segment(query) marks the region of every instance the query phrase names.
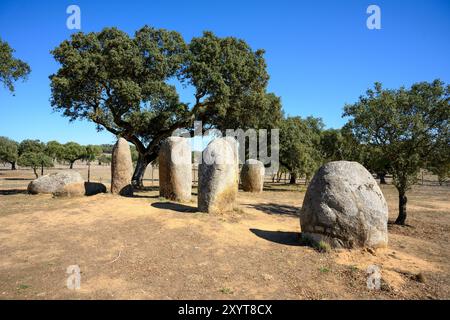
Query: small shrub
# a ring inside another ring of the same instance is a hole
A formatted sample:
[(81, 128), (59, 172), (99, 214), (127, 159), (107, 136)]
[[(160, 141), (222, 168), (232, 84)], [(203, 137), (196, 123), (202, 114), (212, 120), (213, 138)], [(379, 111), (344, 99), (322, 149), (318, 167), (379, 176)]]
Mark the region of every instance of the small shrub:
[(300, 237), (299, 241), (301, 245), (312, 247), (318, 251), (321, 252), (327, 252), (331, 251), (331, 247), (327, 242), (323, 241), (321, 241), (317, 242), (310, 238), (301, 234)]
[(233, 208), (233, 211), (237, 214), (243, 214), (244, 212), (241, 208), (237, 207)]
[(25, 284), (20, 284), (17, 289), (20, 290), (24, 290), (30, 288), (30, 286)]
[(419, 273), (415, 275), (414, 275), (413, 279), (418, 282), (423, 283), (425, 283), (425, 275), (424, 277), (423, 273), (419, 272), (421, 273)]
[(231, 294), (234, 292), (229, 288), (223, 287), (225, 288), (221, 288), (219, 291), (224, 294)]
[(325, 267), (320, 267), (319, 270), (321, 273), (327, 273), (331, 270), (329, 268)]
[(354, 272), (358, 270), (358, 267), (356, 265), (352, 265), (351, 267), (350, 265), (350, 270)]
[(315, 244), (315, 248), (320, 252), (327, 252), (331, 251), (331, 246), (327, 243), (323, 241), (319, 241), (319, 242)]

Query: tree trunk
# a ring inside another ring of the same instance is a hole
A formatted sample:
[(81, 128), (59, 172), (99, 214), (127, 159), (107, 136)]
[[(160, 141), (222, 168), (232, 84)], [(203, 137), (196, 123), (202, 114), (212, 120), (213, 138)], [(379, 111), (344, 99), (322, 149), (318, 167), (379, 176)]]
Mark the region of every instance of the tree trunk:
[(296, 173), (290, 173), (290, 182), (288, 183), (293, 184), (297, 183), (296, 182), (296, 180), (297, 176)]
[(386, 180), (385, 179), (386, 173), (378, 173), (378, 176), (380, 180), (380, 184), (386, 184)]
[(70, 169), (73, 169), (73, 166), (74, 162), (70, 162)]
[(438, 183), (441, 187), (444, 183), (446, 178), (447, 177), (443, 174), (438, 174)]
[(44, 174), (44, 166), (42, 162), (41, 167), (41, 176), (45, 175)]
[(39, 177), (37, 172), (37, 168), (35, 167), (33, 167), (33, 170), (37, 180), (38, 176)]
[(154, 169), (152, 164), (151, 168), (151, 172), (152, 186), (154, 185)]
[(395, 224), (401, 225), (405, 225), (405, 223), (407, 215), (406, 206), (407, 202), (407, 198), (404, 192), (399, 192), (399, 214), (395, 222)]
[(88, 182), (90, 182), (90, 174), (91, 164), (92, 163), (88, 162)]
[(14, 162), (10, 162), (11, 166), (11, 170), (16, 170), (16, 163)]
[(147, 167), (150, 162), (148, 158), (144, 156), (140, 155), (139, 154), (138, 161), (137, 159), (135, 170), (132, 177), (132, 183), (133, 187), (138, 188), (143, 188), (143, 178)]
[(277, 183), (280, 183), (282, 175), (282, 172), (278, 172), (277, 175)]

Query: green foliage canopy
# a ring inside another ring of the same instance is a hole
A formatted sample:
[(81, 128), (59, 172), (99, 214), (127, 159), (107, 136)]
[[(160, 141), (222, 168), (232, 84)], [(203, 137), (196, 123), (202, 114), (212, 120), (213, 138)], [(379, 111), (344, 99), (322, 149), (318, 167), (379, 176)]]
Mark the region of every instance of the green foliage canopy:
[(310, 117), (303, 119), (300, 117), (288, 117), (281, 121), (280, 132), (280, 164), (288, 170), (293, 177), (304, 175), (308, 180), (322, 163), (322, 157), (320, 151), (320, 144), (321, 132), (323, 128), (322, 119)]
[(45, 144), (39, 140), (26, 139), (21, 142), (20, 143), (18, 148), (19, 156), (25, 153), (44, 153), (45, 149)]
[[(136, 32), (133, 37), (115, 28), (108, 28), (96, 33), (75, 33), (70, 40), (63, 41), (52, 53), (61, 66), (56, 74), (51, 75), (52, 106), (72, 120), (87, 119), (96, 123), (99, 130), (105, 129), (116, 135), (123, 137), (135, 145), (139, 156), (133, 181), (141, 179), (147, 164), (156, 159), (161, 141), (178, 128), (192, 128), (193, 120), (202, 120), (204, 124), (229, 129), (250, 127), (262, 117), (266, 122), (280, 107), (278, 98), (265, 93), (268, 77), (262, 50), (253, 51), (244, 41), (233, 37), (220, 38), (209, 32), (192, 39), (188, 45), (177, 32), (145, 26)], [(173, 81), (178, 81), (184, 86), (193, 86), (193, 105), (181, 101)]]
[(42, 167), (40, 168), (49, 167), (53, 167), (53, 162), (51, 157), (42, 152), (26, 152), (22, 154), (21, 155), (18, 160), (18, 164), (21, 166), (27, 167), (31, 167), (33, 170), (36, 177), (37, 179), (38, 175), (37, 172), (37, 168)]
[(62, 159), (69, 162), (70, 164), (70, 168), (72, 169), (75, 161), (82, 159), (86, 156), (86, 148), (75, 142), (69, 142), (63, 145), (63, 149), (61, 153), (61, 159)]
[(447, 181), (450, 176), (450, 145), (443, 143), (433, 150), (429, 157), (426, 167), (430, 171), (437, 176), (440, 185)]
[(63, 145), (57, 141), (50, 141), (46, 143), (45, 153), (49, 156), (54, 160), (57, 160), (62, 159), (62, 156), (64, 149)]
[(0, 39), (0, 81), (10, 92), (14, 92), (14, 82), (21, 78), (25, 79), (31, 70), (28, 64), (18, 59), (13, 56), (14, 50), (10, 47), (8, 43)]
[(6, 162), (11, 164), (13, 169), (15, 168), (15, 164), (18, 158), (18, 143), (6, 137), (1, 136), (0, 139), (0, 161), (2, 162)]
[(450, 143), (449, 129), (450, 107), (450, 88), (438, 79), (431, 83), (423, 82), (413, 84), (410, 89), (402, 88), (395, 90), (383, 89), (381, 83), (376, 83), (373, 89), (369, 89), (364, 96), (360, 97), (357, 103), (344, 106), (344, 116), (352, 117), (346, 125), (347, 129), (351, 130), (359, 142), (370, 147), (376, 147), (388, 163), (389, 171), (393, 174), (394, 184), (399, 192), (399, 216), (396, 222), (404, 225), (406, 218), (406, 192), (417, 179), (419, 170), (424, 167), (432, 155), (436, 156), (436, 150), (448, 150)]
[(99, 157), (102, 153), (103, 151), (101, 147), (102, 146), (94, 145), (87, 145), (85, 148), (85, 153), (83, 157), (83, 159), (87, 160), (89, 162), (93, 161)]

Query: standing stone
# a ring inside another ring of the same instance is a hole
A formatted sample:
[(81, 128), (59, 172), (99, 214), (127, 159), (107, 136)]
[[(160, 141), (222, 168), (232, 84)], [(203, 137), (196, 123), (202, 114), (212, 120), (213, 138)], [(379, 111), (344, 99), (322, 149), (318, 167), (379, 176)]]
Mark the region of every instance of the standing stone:
[(242, 167), (241, 174), (241, 182), (243, 190), (247, 192), (262, 192), (263, 189), (265, 170), (264, 166), (262, 162), (254, 159), (248, 159)]
[(236, 148), (235, 144), (227, 138), (219, 138), (212, 141), (203, 152), (202, 162), (199, 166), (199, 179), (198, 202), (198, 207), (199, 211), (213, 213), (221, 213), (231, 211), (235, 208), (235, 203), (238, 190), (238, 166)]
[(320, 168), (313, 178), (306, 193), (300, 215), (300, 222), (303, 236), (316, 242), (323, 241), (328, 243), (333, 247), (351, 248), (356, 247), (383, 247), (387, 245), (388, 239), (387, 223), (388, 219), (388, 208), (384, 196), (372, 175), (360, 164), (356, 162), (340, 161), (334, 161), (326, 164)]
[(119, 138), (113, 149), (112, 156), (111, 173), (112, 177), (111, 184), (111, 191), (113, 194), (117, 194), (125, 196), (133, 196), (133, 189), (131, 184), (131, 180), (133, 172), (131, 153), (129, 145), (127, 141), (123, 138)]
[(159, 184), (160, 196), (172, 200), (184, 202), (188, 202), (191, 200), (192, 182), (192, 166), (191, 161), (192, 156), (191, 147), (188, 139), (181, 137), (168, 137), (161, 145), (159, 156)]

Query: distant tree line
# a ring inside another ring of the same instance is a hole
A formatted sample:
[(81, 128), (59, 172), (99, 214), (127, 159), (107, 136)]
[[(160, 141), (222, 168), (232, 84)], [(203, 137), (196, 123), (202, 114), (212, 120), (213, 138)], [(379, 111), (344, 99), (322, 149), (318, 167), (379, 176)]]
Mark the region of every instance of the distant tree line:
[(32, 168), (37, 178), (39, 168), (42, 176), (45, 168), (53, 167), (56, 162), (68, 164), (71, 170), (74, 164), (78, 159), (86, 162), (90, 166), (91, 162), (98, 161), (99, 164), (111, 162), (111, 157), (103, 153), (102, 147), (98, 145), (89, 145), (83, 146), (75, 142), (70, 142), (63, 144), (56, 141), (50, 141), (46, 143), (36, 140), (26, 139), (19, 143), (6, 137), (0, 137), (0, 162), (9, 163), (12, 170), (16, 170), (16, 165)]

